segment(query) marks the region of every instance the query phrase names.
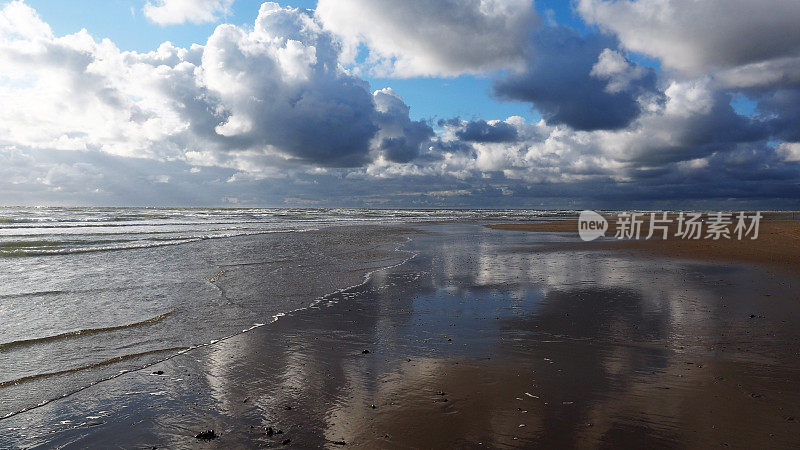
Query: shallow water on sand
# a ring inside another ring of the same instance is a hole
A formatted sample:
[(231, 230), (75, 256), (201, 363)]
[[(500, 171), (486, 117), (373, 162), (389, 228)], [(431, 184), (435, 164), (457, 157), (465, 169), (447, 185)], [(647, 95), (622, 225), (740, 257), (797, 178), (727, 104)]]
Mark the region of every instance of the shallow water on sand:
[(271, 321), (281, 314), (310, 305), (320, 296), (357, 282), (367, 271), (386, 266), (400, 255), (387, 254), (404, 239), (398, 231), (371, 233), (369, 225), (427, 221), (456, 221), (479, 217), (491, 220), (515, 220), (564, 215), (559, 212), (307, 209), (32, 208), (0, 208), (0, 418), (57, 398), (128, 370), (139, 368), (189, 349)]
[[(179, 356), (140, 372), (130, 373), (0, 423), (0, 443), (32, 445), (193, 447), (199, 443), (193, 435), (209, 427), (219, 434), (215, 446), (278, 445), (286, 439), (303, 448), (333, 446), (337, 442), (370, 448), (469, 446), (604, 446), (708, 447), (713, 445), (790, 447), (798, 445), (800, 309), (796, 278), (745, 265), (722, 265), (665, 259), (648, 259), (633, 253), (578, 250), (558, 244), (575, 238), (563, 234), (503, 232), (464, 224), (423, 226), (402, 249), (417, 255), (407, 263), (374, 273), (366, 284), (330, 296), (317, 306), (287, 315), (273, 324)], [(256, 288), (264, 277), (255, 277), (258, 281), (239, 287), (243, 292)], [(308, 278), (292, 278), (284, 283), (305, 283)], [(268, 427), (284, 432), (268, 436)]]

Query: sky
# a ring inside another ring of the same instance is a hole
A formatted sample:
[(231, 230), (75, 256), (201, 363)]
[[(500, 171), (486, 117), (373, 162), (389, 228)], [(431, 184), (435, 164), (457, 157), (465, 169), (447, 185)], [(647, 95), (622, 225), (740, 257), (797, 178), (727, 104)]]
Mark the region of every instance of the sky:
[(247, 0), (0, 0), (0, 205), (263, 206), (292, 207), (646, 209), (797, 209), (800, 205), (800, 26), (800, 3), (786, 0), (577, 0), (573, 1), (487, 0), (290, 0), (276, 3)]

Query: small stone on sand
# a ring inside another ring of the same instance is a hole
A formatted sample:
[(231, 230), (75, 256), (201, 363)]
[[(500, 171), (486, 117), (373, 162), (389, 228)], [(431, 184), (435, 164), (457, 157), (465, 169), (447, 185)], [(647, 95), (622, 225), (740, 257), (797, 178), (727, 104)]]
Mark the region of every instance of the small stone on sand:
[(203, 440), (212, 440), (216, 438), (217, 437), (214, 431), (215, 430), (208, 430), (200, 432), (196, 436), (195, 434), (195, 438)]

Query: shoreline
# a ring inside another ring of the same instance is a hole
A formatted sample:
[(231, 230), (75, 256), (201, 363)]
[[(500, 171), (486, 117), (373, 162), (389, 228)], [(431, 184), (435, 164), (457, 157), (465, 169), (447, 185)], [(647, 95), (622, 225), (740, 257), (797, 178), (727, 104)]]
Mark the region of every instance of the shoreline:
[[(408, 227), (393, 225), (378, 227), (367, 225), (356, 228), (333, 226), (307, 234), (322, 239), (326, 236), (342, 236), (344, 231), (354, 232), (381, 229), (382, 236), (373, 236), (375, 245), (366, 250), (376, 259), (365, 259), (364, 265), (331, 270), (327, 279), (320, 277), (321, 282), (308, 288), (308, 302), (287, 302), (273, 307), (268, 316), (241, 320), (237, 326), (228, 326), (222, 334), (210, 335), (205, 340), (197, 336), (179, 349), (162, 347), (131, 354), (124, 354), (74, 368), (28, 375), (0, 383), (0, 389), (7, 389), (5, 398), (20, 399), (21, 406), (11, 409), (7, 403), (8, 410), (0, 411), (0, 426), (4, 420), (28, 413), (34, 413), (38, 409), (55, 402), (65, 401), (75, 395), (130, 373), (145, 372), (150, 368), (171, 359), (180, 357), (274, 323), (283, 317), (308, 309), (312, 309), (345, 291), (364, 285), (375, 272), (392, 268), (404, 263), (414, 255), (401, 249), (408, 241), (413, 232)], [(80, 330), (70, 331), (57, 335), (35, 338), (32, 342), (54, 343), (61, 345), (75, 345), (75, 341), (90, 339), (94, 336), (105, 336), (121, 330), (128, 331), (135, 323), (89, 330), (100, 332), (85, 333)], [(219, 270), (215, 268), (197, 281), (212, 286), (231, 305), (218, 285), (225, 282), (230, 288), (232, 270)], [(26, 396), (17, 393), (26, 390), (44, 390), (39, 382), (45, 382), (50, 396), (43, 396), (36, 402), (23, 403)], [(228, 239), (252, 239), (266, 236), (275, 239), (273, 232), (255, 235), (233, 236)], [(286, 270), (301, 272), (306, 270), (304, 265), (290, 265)], [(184, 317), (173, 310), (156, 317)], [(162, 325), (150, 318), (141, 322), (144, 326)], [(10, 342), (12, 350), (26, 350), (29, 346), (14, 345)], [(104, 373), (96, 374), (92, 371), (98, 367), (109, 368)], [(115, 364), (121, 361), (132, 361), (128, 365), (120, 367)], [(144, 338), (153, 331), (151, 327), (142, 331)], [(153, 359), (147, 357), (167, 352), (166, 356)], [(241, 277), (232, 277), (235, 282), (243, 281)], [(165, 250), (160, 247), (141, 251)], [(61, 380), (68, 376), (67, 384)]]
[[(163, 358), (136, 368), (123, 371), (111, 376), (80, 387), (72, 391), (30, 407), (8, 413), (0, 417), (0, 425), (3, 420), (37, 409), (53, 402), (66, 399), (83, 391), (129, 373), (145, 371), (154, 366), (203, 348), (208, 347), (275, 323), (283, 317), (314, 308), (330, 299), (367, 284), (372, 276), (377, 272), (394, 268), (402, 265), (415, 257), (415, 253), (401, 250), (401, 247), (411, 241), (412, 237), (407, 237), (405, 241), (398, 244), (392, 251), (397, 254), (410, 253), (408, 257), (400, 262), (368, 271), (363, 275), (360, 283), (334, 290), (315, 299), (309, 305), (291, 310), (274, 314), (266, 323), (256, 323), (249, 327), (238, 332), (217, 338), (209, 342), (195, 344), (189, 347), (182, 347), (154, 350), (150, 353), (178, 351)], [(0, 382), (0, 388), (10, 385), (16, 385), (35, 379), (62, 374), (56, 373), (54, 374), (39, 374), (24, 379), (12, 380), (8, 382)], [(40, 341), (56, 339), (63, 336), (81, 335), (81, 332), (72, 332), (61, 335), (35, 339), (30, 341)], [(27, 341), (18, 341), (0, 345), (0, 347), (29, 342)], [(64, 373), (70, 373), (82, 371), (87, 368), (80, 368), (73, 370), (64, 371)], [(220, 272), (208, 281), (214, 283), (220, 276)], [(154, 319), (148, 319), (145, 323), (152, 323)], [(118, 328), (128, 328), (132, 325), (126, 325)], [(157, 318), (171, 314), (166, 313)], [(104, 365), (110, 361), (100, 362)], [(107, 329), (102, 331), (114, 331)]]

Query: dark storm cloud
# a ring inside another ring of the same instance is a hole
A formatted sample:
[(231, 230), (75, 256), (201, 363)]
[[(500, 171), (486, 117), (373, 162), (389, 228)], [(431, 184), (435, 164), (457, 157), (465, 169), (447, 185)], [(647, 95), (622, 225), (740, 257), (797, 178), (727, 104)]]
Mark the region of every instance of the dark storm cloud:
[(620, 67), (619, 70), (637, 70), (639, 74), (611, 88), (615, 72), (597, 73), (596, 67), (604, 50), (617, 48), (617, 42), (612, 38), (595, 34), (583, 36), (571, 29), (563, 27), (545, 27), (533, 36), (531, 53), (523, 73), (513, 73), (496, 81), (493, 89), (498, 98), (531, 102), (550, 124), (564, 124), (578, 130), (618, 129), (629, 125), (641, 112), (637, 99), (639, 95), (654, 91), (656, 78), (652, 70), (640, 68), (629, 62), (630, 67)]
[(687, 122), (686, 128), (680, 131), (676, 136), (684, 145), (725, 144), (751, 142), (764, 139), (769, 136), (769, 127), (767, 123), (761, 122), (748, 117), (737, 114), (731, 105), (731, 95), (724, 92), (713, 92), (712, 108), (705, 114), (694, 116), (692, 120)]
[(640, 143), (640, 150), (629, 161), (650, 166), (656, 164), (685, 161), (735, 149), (737, 144), (756, 142), (768, 139), (775, 125), (770, 121), (765, 121), (737, 114), (730, 105), (731, 95), (723, 92), (713, 92), (710, 105), (707, 111), (685, 117), (659, 117), (645, 119), (647, 129), (654, 133), (669, 133), (670, 139), (668, 143), (651, 145), (646, 142)]
[(394, 91), (387, 88), (373, 93), (376, 112), (376, 122), (380, 130), (377, 137), (379, 141), (379, 149), (388, 160), (393, 162), (404, 163), (410, 162), (419, 155), (421, 146), (428, 143), (434, 135), (433, 129), (424, 121), (412, 121), (409, 116), (410, 109)]
[(431, 148), (434, 152), (441, 153), (457, 153), (474, 154), (474, 148), (469, 144), (461, 140), (444, 141), (438, 138), (436, 141), (432, 143)]
[(631, 192), (627, 194), (633, 198), (656, 200), (661, 199), (680, 201), (692, 200), (712, 202), (728, 201), (734, 199), (744, 202), (750, 201), (768, 203), (777, 208), (783, 208), (798, 204), (800, 197), (800, 186), (797, 182), (797, 175), (800, 170), (800, 163), (786, 163), (770, 146), (759, 143), (734, 145), (725, 152), (719, 152), (708, 157), (706, 166), (688, 173), (675, 166), (655, 178), (640, 178), (636, 184), (640, 189), (638, 193)]
[(751, 91), (751, 96), (757, 99), (757, 112), (762, 117), (770, 124), (771, 130), (776, 139), (779, 139), (792, 142), (800, 142), (800, 87), (792, 88), (780, 88), (767, 90), (763, 89), (755, 91)]
[(505, 122), (499, 122), (495, 124), (490, 124), (483, 120), (476, 120), (468, 122), (460, 129), (456, 132), (456, 136), (462, 140), (472, 142), (490, 142), (494, 143), (505, 142), (512, 142), (518, 139), (517, 129)]
[(403, 136), (399, 137), (386, 138), (380, 141), (380, 149), (384, 151), (386, 158), (390, 161), (400, 163), (406, 163), (411, 161), (417, 157), (419, 153), (419, 146), (422, 139), (409, 139), (408, 137)]
[(255, 125), (251, 145), (273, 145), (295, 157), (303, 161), (328, 166), (358, 166), (367, 162), (370, 148), (370, 141), (379, 129), (373, 121), (371, 96), (361, 81), (351, 80), (338, 80), (334, 83), (316, 83), (313, 88), (299, 94), (282, 107), (273, 104), (265, 108), (255, 108), (254, 115), (261, 118)]

